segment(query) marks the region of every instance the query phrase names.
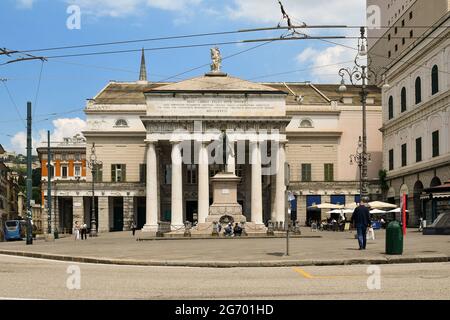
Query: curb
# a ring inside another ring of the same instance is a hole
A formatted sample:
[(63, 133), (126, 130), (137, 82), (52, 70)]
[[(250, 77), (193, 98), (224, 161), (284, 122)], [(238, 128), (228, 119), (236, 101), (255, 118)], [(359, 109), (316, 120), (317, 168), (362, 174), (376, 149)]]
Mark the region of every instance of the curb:
[(442, 254), (431, 256), (409, 256), (405, 257), (397, 256), (391, 256), (374, 258), (338, 259), (310, 260), (283, 260), (261, 261), (201, 261), (141, 260), (114, 259), (106, 258), (99, 258), (76, 256), (71, 256), (31, 252), (19, 251), (0, 250), (0, 254), (14, 256), (26, 257), (60, 261), (86, 263), (112, 265), (135, 266), (159, 266), (182, 267), (224, 268), (275, 267), (323, 266), (352, 265), (390, 264), (427, 263), (431, 263), (446, 262), (450, 261), (450, 256)]

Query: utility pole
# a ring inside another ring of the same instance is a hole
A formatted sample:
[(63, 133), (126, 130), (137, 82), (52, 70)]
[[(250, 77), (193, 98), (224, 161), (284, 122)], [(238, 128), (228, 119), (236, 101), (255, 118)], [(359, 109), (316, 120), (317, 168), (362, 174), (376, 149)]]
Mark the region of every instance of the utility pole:
[(290, 204), (289, 197), (289, 192), (288, 190), (290, 182), (290, 165), (286, 162), (281, 170), (285, 170), (285, 195), (284, 199), (285, 203), (285, 220), (286, 240), (286, 256), (289, 256), (289, 236), (291, 217), (289, 213)]
[(48, 224), (48, 232), (47, 239), (49, 240), (53, 240), (52, 229), (51, 222), (52, 224), (52, 199), (51, 182), (52, 184), (51, 178), (52, 180), (51, 163), (52, 159), (51, 152), (50, 131), (48, 131), (48, 135), (47, 166), (48, 180), (47, 187), (48, 185), (47, 192), (47, 202)]
[(27, 178), (26, 182), (27, 192), (27, 228), (26, 245), (33, 245), (32, 224), (32, 212), (31, 208), (32, 188), (32, 106), (30, 101), (27, 104)]

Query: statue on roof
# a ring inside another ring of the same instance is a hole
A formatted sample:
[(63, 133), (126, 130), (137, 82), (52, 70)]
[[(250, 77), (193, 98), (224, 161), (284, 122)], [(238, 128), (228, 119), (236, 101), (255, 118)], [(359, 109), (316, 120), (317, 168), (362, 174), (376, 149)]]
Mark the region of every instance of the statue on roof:
[(211, 70), (212, 72), (219, 73), (221, 72), (221, 67), (222, 59), (220, 51), (218, 47), (213, 47), (215, 48), (211, 48), (211, 60), (212, 58)]

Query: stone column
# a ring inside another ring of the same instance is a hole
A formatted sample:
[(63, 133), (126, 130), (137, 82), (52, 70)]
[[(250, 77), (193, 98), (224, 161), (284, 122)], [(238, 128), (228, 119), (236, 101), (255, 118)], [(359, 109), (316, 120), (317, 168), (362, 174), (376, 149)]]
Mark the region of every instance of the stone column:
[(131, 224), (134, 218), (134, 197), (132, 196), (125, 196), (127, 197), (123, 197), (123, 231), (127, 231), (131, 230)]
[(182, 185), (183, 181), (182, 176), (182, 164), (181, 145), (179, 141), (173, 141), (172, 144), (172, 177), (171, 214), (171, 227), (174, 231), (184, 226), (183, 219), (183, 190)]
[(106, 196), (99, 196), (98, 199), (98, 222), (97, 220), (98, 228), (98, 232), (109, 232), (110, 230), (109, 208), (109, 198)]
[[(79, 196), (75, 196), (72, 198), (73, 208), (73, 221), (72, 225), (74, 225), (77, 220), (79, 225), (85, 224), (84, 223), (84, 206), (83, 197)], [(53, 211), (52, 213), (52, 220), (53, 218)]]
[(257, 224), (263, 224), (262, 199), (262, 179), (261, 158), (261, 154), (258, 142), (250, 141), (251, 163), (252, 168), (251, 177), (251, 221)]
[(285, 172), (284, 168), (286, 160), (285, 151), (285, 144), (279, 141), (279, 145), (276, 151), (275, 157), (276, 161), (276, 181), (275, 196), (276, 216), (274, 220), (284, 222), (286, 214), (285, 215), (286, 205), (285, 192), (286, 188), (285, 183)]
[(159, 201), (158, 196), (158, 188), (159, 190), (157, 175), (158, 177), (156, 145), (155, 145), (156, 141), (147, 141), (146, 165), (147, 163), (146, 172), (146, 223), (141, 231), (146, 232), (157, 232), (158, 230), (159, 209), (158, 205)]
[(207, 147), (207, 141), (200, 141), (201, 145), (199, 149), (199, 167), (198, 192), (198, 223), (204, 223), (209, 213), (209, 163)]

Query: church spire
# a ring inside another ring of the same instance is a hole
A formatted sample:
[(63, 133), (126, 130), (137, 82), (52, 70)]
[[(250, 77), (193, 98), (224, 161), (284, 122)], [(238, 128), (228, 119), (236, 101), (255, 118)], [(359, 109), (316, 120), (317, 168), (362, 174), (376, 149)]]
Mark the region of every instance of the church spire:
[(142, 49), (142, 53), (141, 60), (140, 70), (139, 81), (147, 81), (147, 73), (145, 59), (145, 53), (144, 49)]

